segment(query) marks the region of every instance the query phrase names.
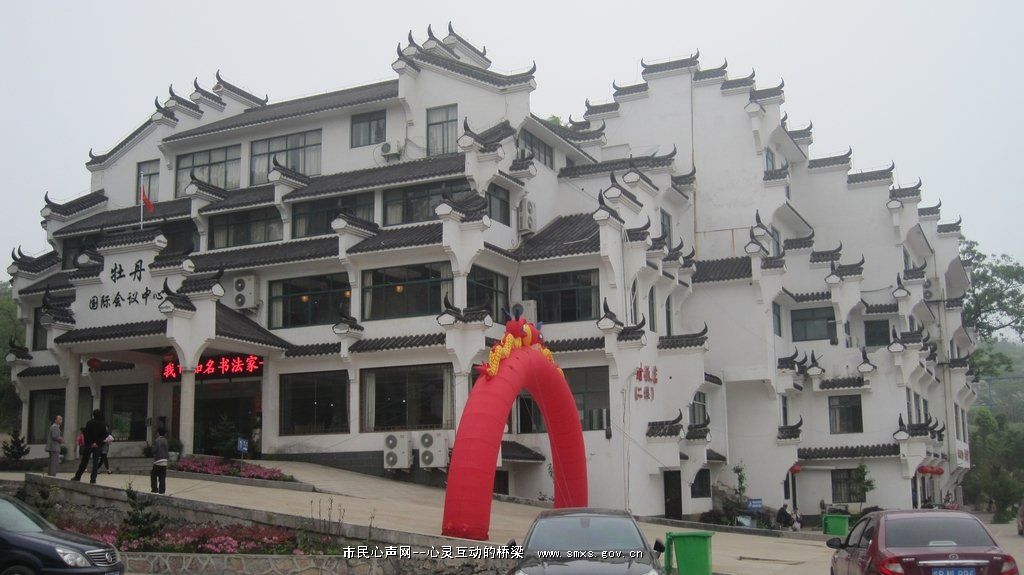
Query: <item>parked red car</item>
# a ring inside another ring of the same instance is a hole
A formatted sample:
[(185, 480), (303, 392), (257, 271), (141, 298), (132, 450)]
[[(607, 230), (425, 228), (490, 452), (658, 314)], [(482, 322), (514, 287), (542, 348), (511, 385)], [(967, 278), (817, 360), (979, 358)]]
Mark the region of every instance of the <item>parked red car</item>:
[(828, 547), (836, 550), (832, 562), (831, 575), (1020, 575), (1016, 561), (1002, 550), (989, 530), (974, 516), (964, 512), (944, 510), (915, 510), (911, 511), (882, 511), (868, 514), (857, 522), (845, 540), (836, 537), (827, 542)]

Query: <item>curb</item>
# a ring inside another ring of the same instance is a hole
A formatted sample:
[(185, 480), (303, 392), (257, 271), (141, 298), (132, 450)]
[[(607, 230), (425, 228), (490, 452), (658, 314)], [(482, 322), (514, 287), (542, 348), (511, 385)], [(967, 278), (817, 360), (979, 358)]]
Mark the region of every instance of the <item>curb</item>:
[(751, 535), (769, 538), (824, 542), (831, 537), (820, 533), (781, 531), (742, 527), (727, 526), (688, 521), (668, 519), (655, 516), (637, 516), (636, 519), (641, 522), (665, 526), (725, 533), (729, 533), (745, 535)]
[(167, 469), (167, 476), (169, 477), (207, 481), (246, 486), (288, 490), (306, 492), (317, 492), (315, 486), (311, 484), (297, 481), (268, 480), (187, 472), (169, 469)]

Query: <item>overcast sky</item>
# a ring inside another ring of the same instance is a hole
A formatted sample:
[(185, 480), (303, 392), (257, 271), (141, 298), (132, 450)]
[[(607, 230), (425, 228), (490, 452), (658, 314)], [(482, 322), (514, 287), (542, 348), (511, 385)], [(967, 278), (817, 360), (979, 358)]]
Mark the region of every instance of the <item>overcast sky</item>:
[(396, 44), (412, 29), (417, 40), (424, 40), (428, 23), (441, 33), (450, 19), (461, 36), (486, 47), (497, 71), (519, 71), (538, 61), (537, 87), (531, 105), (537, 114), (582, 115), (584, 98), (597, 102), (610, 100), (612, 79), (622, 84), (640, 80), (640, 59), (657, 60), (686, 56), (699, 48), (704, 67), (715, 67), (728, 57), (730, 75), (737, 78), (756, 68), (759, 87), (774, 86), (783, 77), (791, 127), (814, 120), (813, 158), (854, 147), (854, 169), (881, 167), (895, 159), (898, 182), (924, 181), (924, 206), (942, 199), (943, 222), (963, 215), (965, 235), (980, 242), (983, 250), (1024, 258), (1020, 177), (1024, 148), (1020, 126), (1023, 3), (921, 1), (693, 2), (449, 2), (211, 2), (18, 2), (7, 5), (0, 27), (3, 127), (4, 185), (0, 253), (21, 244), (27, 254), (49, 250), (39, 223), (44, 191), (60, 201), (88, 192), (87, 151), (105, 152), (153, 112), (153, 96), (165, 97), (170, 82), (186, 97), (195, 76), (209, 89), (218, 67), (227, 79), (277, 101), (391, 78)]

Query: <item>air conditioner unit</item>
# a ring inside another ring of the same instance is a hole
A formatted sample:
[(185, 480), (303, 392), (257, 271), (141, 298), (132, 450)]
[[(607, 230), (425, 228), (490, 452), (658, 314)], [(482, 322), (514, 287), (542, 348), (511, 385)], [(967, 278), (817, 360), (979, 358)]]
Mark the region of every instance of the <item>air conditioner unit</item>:
[(232, 306), (237, 309), (249, 309), (258, 307), (259, 303), (258, 294), (258, 285), (257, 278), (252, 275), (236, 276), (231, 284), (231, 291), (228, 298)]
[(536, 231), (537, 223), (537, 210), (534, 202), (524, 198), (520, 203), (518, 216), (519, 230), (521, 233), (525, 232), (532, 233)]
[(408, 469), (411, 465), (411, 451), (409, 447), (409, 437), (407, 433), (388, 433), (384, 438), (383, 461), (385, 469)]
[(925, 300), (931, 300), (933, 296), (933, 295), (932, 291), (926, 289), (926, 290), (923, 291), (923, 296)]
[(396, 139), (392, 141), (386, 141), (380, 145), (379, 149), (383, 157), (388, 158), (397, 158), (401, 156), (403, 149), (402, 143)]
[(419, 433), (416, 439), (416, 446), (418, 450), (418, 459), (419, 467), (424, 468), (438, 468), (447, 467), (448, 463), (447, 458), (448, 458), (447, 435), (443, 432), (429, 432), (425, 431)]

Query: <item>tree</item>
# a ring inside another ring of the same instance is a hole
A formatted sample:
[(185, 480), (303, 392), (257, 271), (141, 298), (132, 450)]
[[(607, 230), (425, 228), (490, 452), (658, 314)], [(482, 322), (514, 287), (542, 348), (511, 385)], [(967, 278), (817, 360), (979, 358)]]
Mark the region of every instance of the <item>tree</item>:
[(547, 121), (555, 124), (561, 126), (563, 125), (563, 122), (560, 116), (552, 114), (547, 119)]
[(978, 243), (966, 240), (961, 247), (961, 259), (972, 264), (973, 268), (971, 275), (972, 285), (966, 295), (963, 314), (965, 323), (973, 323), (983, 339), (987, 341), (993, 340), (999, 332), (1007, 331), (1019, 338), (1024, 338), (1024, 265), (1006, 254), (996, 255), (986, 255), (978, 250)]
[[(6, 351), (1, 351), (0, 356), (0, 428), (5, 430), (19, 427), (21, 408), (21, 403), (11, 381), (11, 371), (6, 362)], [(6, 343), (12, 338), (16, 341), (24, 341), (24, 331), (17, 319), (16, 306), (11, 296), (11, 287), (9, 282), (0, 282), (0, 342)]]
[(974, 502), (992, 501), (996, 522), (1009, 521), (1011, 507), (1024, 492), (1024, 463), (1020, 455), (1024, 450), (1024, 424), (1011, 423), (1005, 413), (994, 414), (985, 406), (972, 411), (970, 442), (973, 466), (964, 483), (965, 493)]
[(151, 537), (160, 531), (166, 524), (165, 518), (153, 508), (154, 500), (149, 497), (142, 497), (134, 490), (130, 481), (126, 487), (126, 495), (129, 507), (123, 520), (123, 528), (120, 535), (122, 541)]
[(862, 463), (853, 470), (853, 475), (851, 487), (851, 492), (852, 500), (862, 500), (866, 501), (866, 495), (875, 489), (875, 481), (870, 477), (868, 469), (866, 465)]
[(2, 450), (4, 458), (9, 461), (19, 461), (29, 454), (31, 450), (27, 444), (19, 429), (15, 429), (12, 434), (10, 440), (2, 442)]

